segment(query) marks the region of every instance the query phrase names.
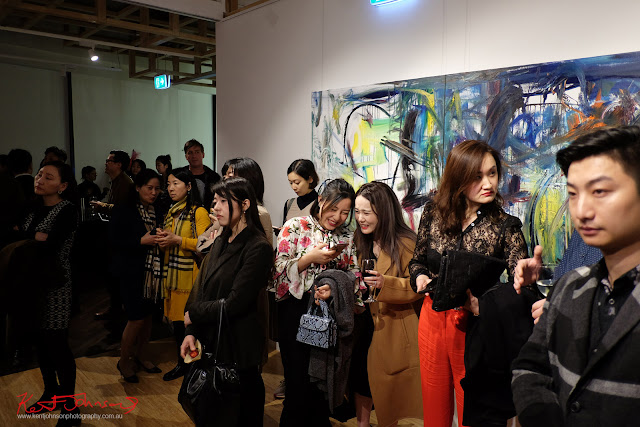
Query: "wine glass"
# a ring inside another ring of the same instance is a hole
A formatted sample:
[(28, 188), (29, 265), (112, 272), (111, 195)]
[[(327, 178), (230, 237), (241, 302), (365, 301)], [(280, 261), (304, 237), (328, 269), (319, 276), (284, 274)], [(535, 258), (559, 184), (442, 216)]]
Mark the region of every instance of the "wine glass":
[[(363, 277), (370, 277), (374, 275), (366, 271), (375, 269), (375, 259), (362, 259), (361, 272)], [(369, 297), (363, 302), (368, 303), (376, 302), (374, 293), (377, 288), (370, 286), (369, 289)]]
[(536, 281), (536, 283), (539, 293), (546, 298), (555, 284), (553, 279), (554, 271), (557, 265), (555, 264), (542, 264), (538, 272), (538, 278)]

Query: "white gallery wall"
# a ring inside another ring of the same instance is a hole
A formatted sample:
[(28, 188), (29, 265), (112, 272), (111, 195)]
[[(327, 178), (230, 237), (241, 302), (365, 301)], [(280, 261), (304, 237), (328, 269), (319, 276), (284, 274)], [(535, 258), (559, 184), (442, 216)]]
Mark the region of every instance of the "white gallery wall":
[(193, 137), (205, 146), (205, 165), (213, 167), (213, 106), (211, 94), (194, 92), (175, 86), (167, 90), (154, 90), (153, 82), (130, 79), (123, 80), (84, 74), (74, 74), (72, 78), (76, 173), (78, 177), (83, 166), (92, 165), (98, 169), (98, 182), (101, 187), (108, 183), (108, 177), (103, 173), (105, 160), (111, 150), (120, 149), (130, 153), (135, 150), (146, 163), (147, 167), (155, 169), (155, 160), (158, 155), (170, 154), (174, 167), (187, 165), (183, 149), (184, 143)]
[[(64, 46), (63, 41), (23, 35), (0, 31), (0, 130), (0, 153), (5, 153), (14, 148), (23, 148), (32, 153), (35, 170), (43, 157), (45, 148), (54, 145), (69, 151), (67, 128), (66, 84), (65, 71), (71, 71), (76, 178), (80, 180), (81, 167), (88, 165), (96, 166), (98, 173), (97, 183), (102, 187), (108, 184), (108, 178), (104, 172), (104, 162), (111, 149), (140, 152), (148, 167), (155, 168), (155, 158), (161, 154), (171, 154), (174, 167), (187, 165), (183, 150), (184, 143), (191, 138), (198, 139), (205, 147), (205, 164), (212, 167), (214, 162), (214, 124), (213, 89), (186, 85), (174, 86), (167, 90), (155, 90), (151, 81), (128, 78), (126, 57), (104, 54), (97, 63), (90, 62), (85, 50)], [(159, 67), (167, 67), (162, 61)]]
[(64, 91), (64, 76), (58, 71), (54, 71), (0, 63), (0, 128), (1, 132), (0, 141), (0, 153), (7, 154), (11, 149), (18, 148), (27, 149), (32, 155), (35, 170), (44, 156), (44, 152), (47, 147), (54, 145), (64, 147), (66, 139)]
[(271, 213), (274, 224), (280, 224), (284, 200), (294, 196), (286, 181), (286, 168), (294, 159), (311, 157), (311, 92), (316, 91), (445, 74), (586, 57), (640, 50), (639, 2), (635, 0), (612, 0), (604, 3), (596, 0), (404, 0), (384, 6), (372, 7), (369, 0), (275, 0), (246, 13), (233, 16), (217, 24), (217, 127), (218, 166), (231, 157), (250, 156), (261, 165), (265, 178), (265, 205)]

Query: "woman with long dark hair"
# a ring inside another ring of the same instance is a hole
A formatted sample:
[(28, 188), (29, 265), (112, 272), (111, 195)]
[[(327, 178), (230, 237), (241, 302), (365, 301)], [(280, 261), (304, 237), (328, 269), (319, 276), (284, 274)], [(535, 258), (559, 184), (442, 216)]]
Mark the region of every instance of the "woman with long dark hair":
[[(323, 392), (311, 383), (309, 374), (310, 352), (309, 346), (296, 341), (296, 336), (301, 317), (307, 310), (309, 299), (314, 291), (314, 279), (324, 271), (330, 269), (349, 271), (359, 274), (352, 232), (348, 228), (348, 220), (352, 214), (355, 195), (353, 188), (344, 179), (336, 179), (329, 182), (311, 207), (309, 216), (292, 218), (285, 223), (278, 237), (274, 279), (278, 304), (278, 335), (286, 385), (286, 393), (283, 410), (280, 421), (280, 426), (329, 426), (329, 403)], [(359, 293), (356, 301), (362, 309), (363, 303)], [(358, 288), (358, 284), (354, 282), (354, 290)]]
[(447, 250), (463, 251), (506, 260), (509, 277), (513, 277), (517, 261), (527, 256), (527, 250), (519, 219), (505, 213), (501, 206), (503, 202), (497, 188), (503, 170), (499, 153), (485, 142), (469, 140), (456, 145), (449, 153), (439, 189), (433, 200), (425, 206), (420, 223), (415, 253), (410, 265), (412, 287), (418, 292), (427, 292), (422, 307), (419, 323), (419, 340), (422, 386), (423, 410), (430, 426), (450, 427), (453, 418), (454, 388), (458, 414), (458, 425), (463, 426), (464, 392), (460, 382), (465, 376), (465, 336), (469, 315), (479, 315), (477, 295), (470, 294), (464, 306), (437, 312), (433, 308), (433, 286), (437, 280), (440, 257)]
[(418, 314), (423, 296), (412, 291), (410, 284), (409, 265), (415, 248), (416, 234), (406, 225), (398, 199), (389, 186), (381, 182), (373, 182), (362, 185), (356, 194), (355, 207), (356, 230), (354, 236), (360, 266), (365, 258), (376, 259), (374, 271), (363, 272), (364, 280), (377, 300), (367, 305), (367, 319), (355, 345), (350, 375), (359, 386), (355, 391), (357, 417), (359, 425), (369, 425), (369, 417), (373, 403), (379, 425), (384, 427), (397, 425), (398, 420), (404, 418), (422, 418), (422, 406), (417, 333), (418, 329)]
[[(174, 203), (166, 214), (163, 227), (157, 230), (157, 244), (164, 250), (163, 281), (164, 314), (172, 324), (179, 355), (179, 348), (184, 338), (184, 308), (199, 270), (198, 266), (194, 258), (197, 242), (197, 237), (202, 234), (210, 223), (207, 211), (202, 207), (198, 191), (192, 175), (188, 170), (173, 171), (168, 177), (168, 191), (171, 198)], [(169, 381), (183, 376), (186, 370), (182, 357), (178, 357), (178, 362), (175, 368), (165, 374), (162, 379)]]
[(247, 179), (252, 186), (255, 192), (260, 220), (266, 236), (271, 245), (273, 242), (273, 235), (271, 218), (268, 211), (264, 206), (263, 196), (264, 194), (264, 180), (261, 168), (257, 162), (250, 158), (245, 157), (243, 158), (236, 158), (226, 161), (221, 171), (224, 179), (235, 177), (241, 177)]
[(149, 373), (161, 373), (160, 369), (150, 362), (147, 345), (150, 337), (154, 304), (161, 298), (161, 284), (162, 280), (161, 255), (157, 242), (157, 219), (153, 205), (161, 191), (160, 179), (157, 173), (150, 169), (145, 169), (137, 175), (135, 180), (136, 198), (129, 204), (114, 206), (109, 226), (111, 245), (115, 249), (111, 267), (112, 273), (119, 281), (121, 294), (128, 320), (122, 336), (121, 347), (121, 355), (117, 367), (125, 381), (137, 383), (139, 380), (135, 371), (140, 368)]
[[(44, 384), (43, 396), (32, 406), (33, 410), (42, 411), (41, 402), (52, 401), (52, 396), (71, 396), (75, 392), (76, 364), (68, 342), (68, 330), (71, 313), (72, 281), (70, 256), (78, 221), (77, 211), (71, 200), (75, 200), (76, 192), (76, 183), (73, 172), (70, 166), (59, 161), (44, 163), (35, 178), (34, 189), (37, 204), (28, 212), (19, 228), (23, 238), (32, 239), (38, 242), (43, 258), (53, 259), (53, 266), (49, 264), (50, 271), (45, 272), (47, 278), (42, 303), (37, 310), (39, 329), (36, 339), (37, 356)], [(57, 404), (57, 409), (61, 409), (66, 418), (59, 418), (58, 426), (79, 425), (81, 421), (79, 411), (72, 398)], [(39, 259), (42, 268), (43, 259)], [(51, 404), (43, 403), (46, 407)]]
[(195, 349), (196, 338), (211, 352), (216, 346), (220, 310), (224, 307), (228, 323), (223, 324), (223, 335), (220, 339), (218, 362), (237, 363), (240, 382), (239, 408), (231, 404), (225, 408), (215, 407), (207, 408), (201, 413), (196, 414), (196, 425), (215, 425), (236, 426), (261, 426), (263, 421), (265, 391), (260, 369), (265, 339), (258, 307), (259, 299), (267, 285), (273, 263), (272, 248), (267, 240), (259, 220), (256, 197), (251, 184), (244, 178), (228, 178), (214, 186), (213, 211), (223, 230), (213, 244), (210, 252), (205, 258), (187, 305), (184, 320), (186, 327), (186, 335), (181, 348), (182, 358)]
[(131, 178), (131, 179), (135, 181), (136, 176), (142, 171), (147, 169), (146, 164), (143, 160), (137, 158), (133, 160), (132, 159), (129, 174)]

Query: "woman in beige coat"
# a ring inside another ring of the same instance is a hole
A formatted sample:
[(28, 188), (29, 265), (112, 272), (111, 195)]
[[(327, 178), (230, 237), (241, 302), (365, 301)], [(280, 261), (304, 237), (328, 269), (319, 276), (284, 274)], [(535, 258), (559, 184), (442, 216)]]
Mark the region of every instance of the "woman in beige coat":
[[(408, 266), (413, 254), (416, 238), (415, 234), (404, 222), (399, 202), (390, 187), (380, 182), (372, 182), (362, 186), (356, 195), (355, 214), (358, 226), (354, 238), (360, 259), (373, 258), (377, 260), (375, 269), (364, 279), (377, 301), (369, 305), (375, 326), (367, 360), (368, 378), (379, 427), (396, 426), (399, 419), (406, 418), (423, 418), (418, 347), (418, 311), (423, 297), (411, 290)], [(367, 407), (371, 411), (371, 401)]]

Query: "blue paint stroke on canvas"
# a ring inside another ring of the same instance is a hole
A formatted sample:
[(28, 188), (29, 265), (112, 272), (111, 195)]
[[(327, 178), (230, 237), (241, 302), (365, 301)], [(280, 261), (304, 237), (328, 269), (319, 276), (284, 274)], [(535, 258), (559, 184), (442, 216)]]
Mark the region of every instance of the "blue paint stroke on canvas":
[(561, 257), (572, 229), (567, 210), (564, 178), (555, 162), (555, 153), (577, 137), (598, 127), (637, 124), (640, 116), (640, 52), (630, 53), (409, 80), (344, 89), (314, 92), (312, 96), (312, 158), (322, 178), (344, 177), (357, 188), (365, 182), (381, 180), (391, 185), (404, 206), (410, 226), (417, 228), (422, 206), (438, 185), (448, 152), (458, 143), (467, 139), (483, 139), (502, 153), (505, 168), (500, 190), (506, 202), (505, 210), (523, 220), (525, 237), (531, 245), (542, 244), (545, 248), (545, 261), (552, 261)]

